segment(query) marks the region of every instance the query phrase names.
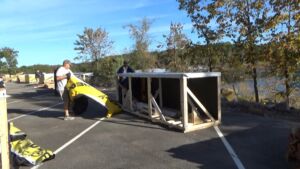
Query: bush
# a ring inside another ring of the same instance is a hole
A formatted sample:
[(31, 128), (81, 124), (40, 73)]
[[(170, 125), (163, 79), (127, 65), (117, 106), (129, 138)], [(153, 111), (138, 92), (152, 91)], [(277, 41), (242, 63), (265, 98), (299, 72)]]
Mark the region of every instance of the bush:
[(115, 82), (116, 74), (117, 71), (119, 67), (123, 64), (123, 60), (125, 60), (121, 57), (108, 57), (104, 58), (101, 58), (103, 59), (99, 60), (97, 64), (98, 64), (97, 69), (93, 71), (94, 75), (93, 82), (94, 85), (98, 85), (108, 87), (113, 86)]

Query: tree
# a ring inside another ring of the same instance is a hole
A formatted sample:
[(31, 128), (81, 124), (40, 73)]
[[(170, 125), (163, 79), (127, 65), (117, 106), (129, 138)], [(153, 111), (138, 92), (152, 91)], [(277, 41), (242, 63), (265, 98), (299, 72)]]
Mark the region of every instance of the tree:
[(124, 28), (128, 28), (129, 30), (130, 37), (135, 41), (134, 46), (134, 50), (132, 53), (131, 62), (132, 66), (136, 69), (143, 69), (143, 70), (147, 68), (153, 67), (153, 66), (155, 62), (155, 58), (151, 57), (150, 53), (149, 52), (149, 47), (151, 43), (151, 39), (149, 33), (150, 27), (152, 23), (153, 22), (147, 19), (148, 18), (143, 18), (140, 22), (140, 24), (138, 25), (131, 24), (124, 26)]
[[(5, 71), (11, 74), (16, 72), (15, 71), (18, 61), (17, 63), (18, 51), (14, 50), (13, 48), (5, 47), (1, 49), (0, 50), (0, 63), (2, 68), (6, 69), (7, 70), (3, 70), (1, 71)], [(1, 59), (3, 59), (4, 57), (5, 61), (6, 62), (2, 62)]]
[(218, 2), (220, 2), (223, 6), (221, 14), (225, 19), (221, 22), (231, 23), (228, 33), (237, 46), (241, 47), (243, 51), (244, 55), (243, 61), (249, 66), (253, 80), (253, 84), (255, 95), (255, 101), (259, 103), (259, 98), (257, 82), (257, 63), (260, 58), (261, 54), (258, 50), (255, 50), (255, 47), (259, 44), (266, 42), (266, 37), (267, 33), (272, 26), (270, 28), (270, 21), (274, 18), (267, 0), (236, 0), (228, 1), (222, 0)]
[[(100, 60), (99, 61), (99, 68), (103, 71), (100, 71), (95, 74), (93, 74), (97, 77), (94, 79), (97, 83), (98, 85), (100, 81), (101, 86), (102, 85), (108, 87), (113, 86), (116, 81), (116, 73), (118, 69), (123, 63), (124, 60), (123, 57), (117, 56), (108, 56), (110, 57), (106, 57)], [(98, 83), (97, 81), (98, 79)]]
[(207, 58), (207, 64), (209, 68), (209, 71), (212, 71), (214, 64), (215, 57), (219, 57), (212, 52), (211, 44), (217, 43), (220, 38), (224, 35), (224, 30), (229, 22), (223, 22), (224, 18), (222, 14), (220, 16), (219, 11), (223, 5), (216, 0), (213, 0), (209, 2), (206, 0), (177, 0), (179, 3), (179, 10), (185, 10), (191, 19), (193, 26), (197, 33), (199, 38), (204, 38), (206, 48), (203, 49), (208, 51), (202, 53), (200, 57)]
[[(199, 69), (199, 65), (206, 65), (204, 66), (200, 66), (202, 67), (201, 71), (208, 71), (215, 70), (222, 71), (220, 70), (218, 64), (219, 66), (222, 62), (224, 65), (226, 60), (227, 62), (226, 55), (227, 57), (229, 51), (226, 50), (229, 49), (225, 47), (225, 44), (221, 43), (216, 43), (207, 45), (207, 44), (204, 45), (199, 43), (193, 44), (195, 43), (190, 43), (188, 49), (188, 55), (191, 62), (190, 64), (196, 68), (197, 71), (197, 66)], [(206, 64), (209, 63), (211, 64)]]
[(269, 48), (269, 55), (268, 59), (272, 68), (280, 77), (284, 77), (285, 91), (285, 98), (286, 108), (289, 109), (290, 105), (290, 95), (292, 91), (291, 83), (295, 80), (295, 75), (298, 68), (299, 70), (300, 60), (300, 36), (299, 32), (300, 28), (300, 0), (272, 0), (271, 3), (274, 13), (276, 14), (272, 23), (274, 25), (272, 32), (272, 41)]
[(166, 45), (159, 45), (159, 48), (167, 47), (167, 52), (165, 56), (161, 59), (167, 67), (168, 68), (174, 71), (183, 71), (188, 69), (189, 64), (187, 62), (186, 64), (188, 58), (185, 58), (186, 50), (187, 49), (185, 49), (190, 42), (186, 36), (183, 32), (183, 28), (182, 24), (178, 23), (171, 23), (170, 26), (170, 31), (168, 35), (162, 35), (164, 36)]
[(107, 55), (110, 51), (114, 42), (109, 39), (108, 33), (105, 29), (99, 28), (98, 27), (95, 31), (91, 28), (85, 28), (83, 34), (81, 35), (79, 34), (77, 35), (79, 39), (74, 44), (74, 45), (78, 46), (73, 49), (80, 51), (78, 52), (79, 56), (74, 59), (83, 59), (85, 60), (94, 62), (94, 69), (98, 70), (98, 60), (103, 57)]
[[(39, 72), (48, 73), (53, 73), (54, 69), (55, 69), (61, 65), (53, 65), (39, 64), (35, 64), (37, 65), (26, 66), (22, 66), (18, 68), (17, 67), (17, 72), (31, 73), (35, 73), (37, 69), (38, 70), (41, 71)], [(72, 71), (73, 69), (75, 65), (73, 65)]]

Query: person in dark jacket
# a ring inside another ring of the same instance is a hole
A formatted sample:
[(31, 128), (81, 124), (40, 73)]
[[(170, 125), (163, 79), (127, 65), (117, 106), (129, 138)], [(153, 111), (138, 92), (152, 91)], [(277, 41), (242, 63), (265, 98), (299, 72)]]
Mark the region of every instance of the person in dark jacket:
[(35, 76), (36, 82), (38, 85), (40, 82), (40, 78), (42, 77), (42, 73), (38, 70), (35, 72)]
[[(119, 98), (119, 102), (122, 103), (122, 88), (128, 90), (129, 86), (128, 82), (128, 78), (126, 77), (122, 77), (118, 76), (119, 80), (118, 78), (119, 85), (118, 88)], [(117, 74), (126, 73), (134, 73), (134, 69), (133, 69), (129, 66), (127, 61), (124, 61), (122, 66), (118, 69)]]
[(1, 74), (0, 77), (0, 88), (5, 88), (5, 85), (4, 80)]
[[(134, 70), (129, 66), (127, 61), (124, 61), (122, 66), (118, 69), (117, 74), (126, 73), (134, 73)], [(119, 77), (119, 84), (126, 88), (127, 90), (128, 88), (128, 78), (126, 77)]]

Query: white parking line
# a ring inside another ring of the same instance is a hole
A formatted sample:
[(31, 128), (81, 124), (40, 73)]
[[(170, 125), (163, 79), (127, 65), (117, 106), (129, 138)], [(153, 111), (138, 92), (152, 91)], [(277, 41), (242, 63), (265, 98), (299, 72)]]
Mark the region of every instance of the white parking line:
[[(87, 128), (83, 131), (67, 142), (63, 145), (53, 152), (56, 155), (61, 151), (67, 147), (78, 139), (93, 128), (102, 121), (106, 119), (105, 117), (104, 117), (100, 119)], [(38, 165), (37, 165), (31, 168), (32, 169), (38, 169), (41, 165), (42, 167), (43, 163)]]
[(54, 154), (57, 154), (71, 144), (81, 137), (83, 135), (93, 128), (98, 124), (105, 119), (107, 118), (104, 117), (102, 118), (98, 121), (97, 121), (90, 126), (86, 129), (73, 138), (69, 141), (56, 150), (55, 149)]
[(214, 126), (215, 129), (218, 135), (221, 139), (226, 148), (229, 153), (231, 157), (235, 163), (238, 169), (245, 169), (244, 165), (242, 163), (237, 155), (229, 143), (226, 139), (223, 134), (218, 127), (219, 126)]
[[(22, 99), (10, 102), (6, 103), (9, 104), (21, 102), (26, 99), (27, 99), (29, 98), (24, 98)], [(45, 93), (47, 94), (37, 95), (39, 96), (29, 97), (32, 98), (38, 98), (42, 96), (49, 95), (49, 93)]]
[(54, 105), (49, 107), (45, 107), (37, 110), (37, 111), (30, 112), (16, 117), (8, 120), (8, 122), (10, 122), (17, 119), (30, 115), (41, 111), (49, 109), (58, 105), (63, 104), (61, 101), (60, 103), (58, 103)]

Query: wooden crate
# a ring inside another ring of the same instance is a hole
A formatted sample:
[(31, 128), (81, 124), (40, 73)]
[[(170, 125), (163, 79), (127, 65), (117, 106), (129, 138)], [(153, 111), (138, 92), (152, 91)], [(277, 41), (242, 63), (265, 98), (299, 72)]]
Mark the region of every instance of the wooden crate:
[(25, 79), (25, 75), (23, 74), (19, 75), (17, 75), (17, 79), (19, 80), (16, 80), (20, 83), (25, 83), (26, 82)]
[(35, 78), (35, 74), (25, 74), (25, 83), (30, 83), (28, 84), (36, 83), (37, 82)]
[(117, 78), (128, 78), (128, 87), (124, 86), (118, 84), (117, 94), (117, 98), (123, 109), (138, 116), (149, 119), (154, 122), (157, 122), (168, 125), (170, 127), (179, 129), (186, 132), (209, 127), (221, 123), (221, 107), (220, 90), (221, 80), (220, 82), (221, 73), (217, 72), (210, 72), (208, 73), (129, 73), (119, 74)]
[(54, 73), (43, 73), (43, 74), (39, 81), (40, 84), (45, 84), (54, 83)]
[(9, 74), (5, 74), (3, 77), (3, 79), (6, 83), (7, 82), (11, 81), (11, 78)]
[(18, 80), (18, 79), (17, 75), (11, 75), (10, 78), (11, 82), (17, 82)]

